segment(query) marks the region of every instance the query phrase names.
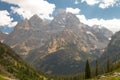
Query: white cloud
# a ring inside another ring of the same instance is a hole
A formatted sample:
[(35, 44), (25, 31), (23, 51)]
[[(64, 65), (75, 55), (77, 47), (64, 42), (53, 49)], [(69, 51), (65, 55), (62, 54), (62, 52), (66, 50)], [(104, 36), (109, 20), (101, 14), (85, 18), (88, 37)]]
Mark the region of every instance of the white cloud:
[(83, 0), (81, 1), (82, 3), (85, 2), (89, 5), (93, 5), (98, 4), (99, 7), (103, 9), (105, 8), (112, 7), (115, 5), (119, 5), (117, 4), (120, 3), (120, 0)]
[(0, 26), (3, 26), (9, 24), (12, 20), (9, 16), (9, 12), (8, 14), (7, 10), (3, 10), (5, 11), (0, 11)]
[(25, 18), (29, 18), (28, 19), (35, 14), (39, 15), (42, 19), (50, 19), (54, 18), (50, 16), (53, 12), (55, 8), (55, 5), (53, 4), (48, 3), (47, 1), (41, 0), (1, 0), (12, 4), (15, 4), (19, 6), (20, 8), (11, 7), (13, 8), (11, 9), (15, 12), (13, 13), (18, 13), (19, 14)]
[(4, 26), (13, 27), (18, 23), (16, 22), (12, 22), (13, 20), (14, 19), (10, 17), (10, 15), (7, 10), (3, 10), (1, 11), (0, 12), (0, 26)]
[(75, 14), (79, 14), (80, 10), (79, 8), (74, 8), (76, 9), (72, 8), (66, 8), (66, 12), (69, 12)]
[(13, 11), (13, 13), (16, 13), (23, 17), (25, 20), (25, 18), (29, 19), (33, 14), (31, 12), (27, 11), (26, 12), (23, 8), (11, 7), (11, 8)]
[(96, 25), (100, 25), (105, 27), (114, 32), (119, 31), (120, 29), (120, 19), (109, 19), (111, 20), (99, 19), (95, 18), (91, 19), (85, 19), (87, 18), (83, 15), (77, 15), (77, 16), (81, 22), (90, 26)]
[(75, 0), (75, 4), (79, 4), (78, 0)]
[(103, 0), (99, 5), (99, 7), (104, 9), (105, 8), (109, 8), (107, 7), (111, 6), (113, 7), (117, 2), (117, 0)]
[(99, 3), (101, 1), (99, 0), (81, 0), (81, 2), (85, 2), (89, 5), (94, 5)]

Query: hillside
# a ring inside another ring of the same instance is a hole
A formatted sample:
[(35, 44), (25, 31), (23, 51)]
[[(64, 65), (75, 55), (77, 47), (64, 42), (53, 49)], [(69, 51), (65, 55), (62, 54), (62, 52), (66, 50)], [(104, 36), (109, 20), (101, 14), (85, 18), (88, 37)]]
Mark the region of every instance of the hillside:
[(119, 60), (120, 60), (120, 31), (118, 32), (116, 32), (112, 37), (112, 39), (108, 45), (107, 50), (106, 48), (105, 56), (110, 57), (108, 58), (112, 61), (110, 62), (115, 62)]
[(100, 70), (99, 71), (101, 75), (102, 73), (102, 76), (99, 76), (97, 77), (101, 79), (99, 80), (120, 80), (120, 31), (119, 31), (115, 33), (112, 37), (103, 55), (98, 59), (99, 63), (99, 66)]
[(5, 79), (5, 80), (10, 78), (14, 79), (23, 80), (43, 80), (43, 78), (46, 78), (42, 75), (40, 75), (40, 73), (36, 70), (31, 67), (29, 66), (31, 65), (27, 65), (18, 55), (16, 55), (14, 51), (9, 48), (11, 47), (9, 47), (4, 44), (0, 43), (0, 76), (1, 80), (3, 77), (3, 80)]
[(119, 61), (120, 61), (120, 31), (118, 32), (116, 32), (112, 37), (104, 53), (100, 58), (99, 61), (102, 65), (106, 64), (106, 61), (109, 60), (110, 64), (113, 64)]
[[(94, 80), (98, 79), (103, 80), (120, 80), (120, 66), (118, 62), (119, 67), (118, 67), (110, 72), (100, 75), (95, 78), (94, 79)], [(116, 65), (115, 64), (115, 66), (116, 66)]]

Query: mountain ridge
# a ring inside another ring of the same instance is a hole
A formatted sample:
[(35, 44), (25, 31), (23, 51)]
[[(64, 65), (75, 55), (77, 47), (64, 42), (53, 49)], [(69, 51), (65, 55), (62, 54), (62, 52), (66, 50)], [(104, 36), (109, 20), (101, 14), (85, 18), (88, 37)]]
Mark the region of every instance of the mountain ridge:
[[(112, 32), (106, 29), (101, 28), (101, 29), (90, 27), (89, 26), (82, 23), (79, 20), (74, 14), (70, 13), (62, 12), (64, 13), (60, 13), (49, 23), (45, 22), (42, 20), (36, 15), (35, 15), (29, 20), (25, 20), (19, 23), (16, 26), (14, 30), (7, 38), (4, 42), (5, 43), (12, 47), (18, 55), (19, 55), (25, 60), (32, 64), (36, 67), (38, 67), (43, 69), (43, 71), (47, 72), (47, 70), (43, 67), (47, 65), (45, 63), (44, 66), (40, 67), (43, 62), (40, 61), (45, 61), (45, 62), (49, 61), (52, 62), (52, 58), (54, 58), (55, 56), (53, 55), (59, 56), (57, 57), (61, 58), (61, 61), (57, 62), (63, 64), (65, 58), (69, 57), (73, 57), (68, 59), (74, 60), (76, 61), (76, 65), (78, 65), (77, 61), (78, 59), (78, 62), (84, 61), (88, 58), (92, 59), (93, 60), (101, 56), (105, 47), (106, 47), (109, 42), (108, 36), (111, 37), (112, 33)], [(60, 54), (63, 53), (64, 51), (64, 55), (62, 56), (66, 55), (66, 57), (65, 56), (63, 60)], [(66, 62), (69, 62), (68, 65), (72, 64), (69, 60)], [(50, 64), (47, 67), (49, 70)], [(99, 32), (100, 30), (104, 32)], [(50, 56), (51, 58), (47, 58)], [(52, 68), (55, 69), (55, 68), (56, 67)], [(75, 68), (74, 66), (73, 70)], [(72, 49), (73, 51), (70, 50)], [(105, 33), (106, 31), (106, 35)]]

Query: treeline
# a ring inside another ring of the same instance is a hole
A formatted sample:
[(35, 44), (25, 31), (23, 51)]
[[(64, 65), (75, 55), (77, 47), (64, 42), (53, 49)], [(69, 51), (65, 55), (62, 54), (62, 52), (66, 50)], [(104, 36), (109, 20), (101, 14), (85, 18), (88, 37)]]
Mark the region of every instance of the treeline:
[(83, 73), (70, 75), (65, 75), (59, 76), (61, 75), (56, 75), (48, 76), (49, 79), (47, 80), (82, 80), (94, 78), (98, 76), (99, 75), (106, 73), (108, 73), (118, 68), (120, 68), (120, 61), (117, 62), (113, 64), (114, 63), (110, 63), (109, 57), (107, 60), (106, 58), (105, 64), (101, 67), (102, 66), (98, 63), (97, 59), (94, 63), (94, 68), (91, 68), (89, 61), (90, 60), (86, 60), (85, 69)]
[(88, 59), (86, 62), (85, 68), (85, 72), (80, 73), (78, 74), (64, 75), (51, 75), (47, 76), (48, 78), (48, 80), (83, 80), (88, 79), (92, 77), (91, 72), (91, 70), (90, 65)]

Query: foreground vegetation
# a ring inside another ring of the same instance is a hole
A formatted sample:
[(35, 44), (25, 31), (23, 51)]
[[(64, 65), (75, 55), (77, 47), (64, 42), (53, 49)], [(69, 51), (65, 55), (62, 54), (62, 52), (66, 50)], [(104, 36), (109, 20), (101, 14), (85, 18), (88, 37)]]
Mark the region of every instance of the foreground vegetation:
[(100, 68), (97, 61), (96, 61), (94, 65), (95, 65), (94, 69), (92, 69), (90, 65), (88, 60), (86, 61), (85, 72), (79, 74), (63, 75), (60, 76), (56, 75), (47, 75), (40, 73), (40, 71), (35, 70), (32, 66), (27, 64), (16, 54), (15, 53), (15, 52), (11, 50), (12, 49), (4, 44), (0, 43), (0, 80), (8, 80), (10, 79), (15, 80), (13, 79), (18, 80), (86, 80), (84, 79), (91, 80), (99, 80), (97, 79), (104, 80), (120, 80), (120, 62), (118, 61), (113, 64), (110, 63), (109, 58), (106, 62), (104, 66), (105, 67), (106, 67), (103, 72), (102, 70), (101, 72), (102, 68)]
[[(63, 76), (64, 75), (61, 76), (57, 75), (51, 76), (47, 76), (50, 78), (47, 80), (52, 80), (50, 79), (57, 80), (120, 80), (120, 62), (119, 61), (113, 64), (109, 64), (105, 63), (107, 64), (103, 66), (105, 67), (106, 65), (106, 70), (102, 71), (102, 70), (103, 69), (97, 68), (98, 64), (96, 67), (96, 69), (89, 70), (89, 67), (90, 69), (89, 63), (87, 59), (86, 66), (85, 73), (82, 73), (74, 75), (75, 74), (71, 75), (67, 75)], [(108, 60), (107, 62), (109, 62)], [(108, 68), (110, 69), (107, 69)], [(104, 72), (106, 73), (103, 73)]]
[[(41, 73), (39, 72), (41, 71), (38, 71), (33, 68), (29, 65), (24, 62), (17, 54), (14, 54), (16, 53), (9, 48), (9, 47), (4, 44), (0, 43), (0, 74), (7, 76), (5, 77), (17, 78), (15, 79), (26, 80), (41, 80), (45, 79), (45, 76)], [(2, 79), (3, 77), (1, 76), (1, 80), (4, 80)]]

